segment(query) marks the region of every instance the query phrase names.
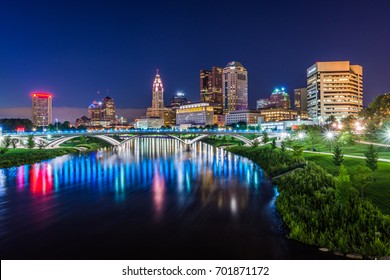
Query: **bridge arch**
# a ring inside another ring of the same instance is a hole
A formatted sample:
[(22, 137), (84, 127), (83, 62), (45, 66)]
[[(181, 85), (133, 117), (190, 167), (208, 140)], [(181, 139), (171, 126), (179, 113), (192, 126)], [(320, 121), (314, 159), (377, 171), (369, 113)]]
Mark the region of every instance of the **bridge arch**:
[[(250, 146), (254, 145), (252, 141), (248, 139), (243, 136), (236, 134), (230, 134), (226, 136), (229, 136), (233, 137), (241, 141)], [(207, 134), (203, 134), (187, 142), (188, 145), (191, 145), (203, 139), (207, 138), (211, 136), (215, 136), (216, 135)], [(225, 136), (224, 134), (218, 134), (218, 136)]]
[[(75, 138), (80, 137), (80, 135), (77, 135), (73, 136), (64, 136), (49, 143), (45, 148), (57, 148), (62, 144), (70, 140)], [(96, 135), (90, 134), (92, 135), (87, 135), (87, 137), (92, 137), (100, 139), (114, 146), (117, 146), (121, 143), (115, 139), (114, 139), (111, 137), (103, 135)]]

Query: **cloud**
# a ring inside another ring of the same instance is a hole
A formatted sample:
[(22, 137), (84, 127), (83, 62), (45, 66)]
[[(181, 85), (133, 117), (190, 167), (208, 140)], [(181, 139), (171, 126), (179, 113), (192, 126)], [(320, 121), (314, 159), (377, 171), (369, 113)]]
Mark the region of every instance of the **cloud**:
[[(87, 108), (82, 108), (60, 107), (53, 107), (53, 122), (56, 118), (61, 122), (68, 120), (72, 123), (74, 123), (76, 119), (84, 115), (88, 116), (88, 112)], [(5, 118), (24, 118), (31, 119), (32, 117), (31, 107), (15, 107), (11, 108), (0, 108), (0, 119)], [(124, 117), (131, 121), (138, 117), (146, 115), (146, 109), (117, 108), (116, 112), (119, 117)]]

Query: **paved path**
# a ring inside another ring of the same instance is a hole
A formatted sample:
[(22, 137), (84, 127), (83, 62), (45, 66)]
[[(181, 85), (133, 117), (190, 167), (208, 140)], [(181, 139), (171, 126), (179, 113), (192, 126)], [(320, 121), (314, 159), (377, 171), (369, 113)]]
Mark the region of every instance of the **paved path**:
[[(324, 152), (308, 151), (304, 151), (306, 150), (302, 151), (305, 153), (321, 154), (328, 155), (332, 155), (333, 157), (333, 153)], [(365, 159), (367, 158), (363, 156), (359, 156), (349, 155), (344, 154), (344, 157), (355, 158), (361, 159)], [(379, 158), (378, 161), (385, 162), (390, 162), (390, 159), (385, 159)]]
[(355, 141), (358, 143), (370, 145), (371, 144), (375, 146), (388, 147), (390, 148), (390, 145), (388, 144), (384, 144), (372, 142), (362, 141)]

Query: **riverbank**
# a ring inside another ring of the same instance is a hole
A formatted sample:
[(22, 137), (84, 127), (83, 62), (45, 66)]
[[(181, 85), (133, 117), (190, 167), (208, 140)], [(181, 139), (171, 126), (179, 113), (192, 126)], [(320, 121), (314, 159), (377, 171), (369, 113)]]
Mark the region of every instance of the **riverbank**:
[(74, 148), (68, 148), (46, 149), (21, 149), (8, 149), (5, 153), (0, 155), (0, 168), (6, 168), (18, 166), (28, 164), (33, 164), (45, 160), (72, 153), (78, 152), (78, 150)]
[(306, 160), (294, 154), (290, 151), (283, 151), (277, 148), (273, 150), (270, 146), (256, 147), (231, 146), (225, 149), (231, 152), (249, 158), (260, 166), (271, 176), (288, 173), (277, 180), (279, 195), (276, 203), (277, 209), (281, 215), (284, 222), (289, 230), (288, 237), (307, 244), (314, 245), (334, 251), (340, 251), (346, 254), (351, 253), (357, 253), (369, 257), (378, 257), (390, 255), (390, 221), (369, 201), (360, 198), (356, 189), (352, 186), (349, 175), (343, 171), (340, 176), (335, 177), (316, 164), (310, 161), (307, 165), (299, 167), (296, 165), (302, 163)]

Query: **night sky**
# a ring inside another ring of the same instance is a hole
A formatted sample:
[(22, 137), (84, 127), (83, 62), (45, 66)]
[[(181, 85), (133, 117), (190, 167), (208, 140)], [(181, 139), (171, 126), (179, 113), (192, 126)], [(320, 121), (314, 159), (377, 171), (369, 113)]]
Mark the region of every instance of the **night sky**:
[(119, 108), (145, 108), (151, 105), (151, 88), (157, 66), (164, 82), (166, 104), (175, 91), (183, 91), (193, 101), (199, 100), (199, 69), (210, 69), (213, 65), (224, 66), (230, 61), (237, 60), (249, 71), (249, 107), (255, 107), (255, 99), (269, 96), (274, 87), (285, 86), (292, 97), (294, 87), (306, 87), (306, 69), (317, 61), (347, 60), (363, 66), (365, 105), (375, 96), (390, 91), (390, 1), (200, 1), (32, 1), (0, 0), (0, 108), (30, 106), (31, 102), (29, 95), (32, 91), (49, 91), (55, 94), (53, 106), (86, 108), (93, 100), (104, 97), (108, 88), (108, 95), (114, 98)]

